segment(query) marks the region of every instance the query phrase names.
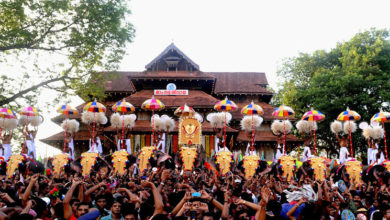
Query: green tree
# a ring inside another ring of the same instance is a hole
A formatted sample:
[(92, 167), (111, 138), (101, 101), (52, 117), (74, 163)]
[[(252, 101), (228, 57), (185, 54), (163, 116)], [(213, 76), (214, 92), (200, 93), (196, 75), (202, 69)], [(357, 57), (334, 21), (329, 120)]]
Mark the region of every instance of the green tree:
[[(389, 34), (388, 30), (380, 30), (372, 29), (358, 34), (357, 34), (348, 41), (342, 43), (338, 43), (337, 46), (329, 51), (319, 50), (311, 54), (301, 54), (297, 57), (290, 58), (284, 61), (282, 68), (278, 71), (279, 77), (284, 79), (282, 87), (276, 96), (276, 100), (280, 103), (282, 102), (293, 107), (296, 111), (297, 116), (300, 117), (304, 112), (313, 108), (322, 112), (326, 115), (326, 121), (319, 123), (318, 137), (320, 144), (330, 152), (336, 152), (338, 148), (334, 135), (330, 132), (330, 123), (337, 118), (338, 114), (349, 107), (361, 114), (363, 120), (368, 122), (372, 116), (382, 108), (382, 103), (390, 101), (390, 49)], [(366, 144), (362, 137), (361, 132), (358, 130), (353, 136), (355, 152), (359, 151), (366, 152)]]
[[(36, 102), (40, 91), (44, 88), (56, 91), (59, 98), (72, 94), (100, 96), (104, 96), (103, 83), (95, 83), (104, 80), (104, 74), (92, 74), (96, 71), (114, 71), (125, 53), (126, 44), (132, 41), (135, 32), (133, 27), (127, 18), (130, 13), (126, 0), (12, 0), (0, 2), (0, 66), (5, 67), (0, 69), (0, 106), (8, 105), (13, 106), (21, 104)], [(14, 74), (15, 66), (20, 72)]]

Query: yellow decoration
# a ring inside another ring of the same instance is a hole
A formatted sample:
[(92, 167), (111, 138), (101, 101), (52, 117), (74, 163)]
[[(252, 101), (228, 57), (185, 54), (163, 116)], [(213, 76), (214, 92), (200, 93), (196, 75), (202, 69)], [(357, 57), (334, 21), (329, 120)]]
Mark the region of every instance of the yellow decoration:
[(385, 167), (386, 171), (390, 172), (390, 161), (388, 160), (386, 160), (381, 164)]
[(311, 159), (310, 157), (310, 162), (312, 169), (313, 167), (315, 179), (318, 180), (323, 181), (326, 177), (326, 165), (325, 160), (321, 157), (312, 157)]
[(201, 133), (202, 133), (201, 128), (201, 124), (197, 119), (193, 118), (184, 118), (180, 120), (179, 127), (178, 144), (181, 145), (200, 145), (202, 144)]
[(153, 153), (156, 148), (152, 146), (148, 146), (147, 148), (146, 146), (142, 148), (140, 154), (138, 155), (139, 163), (139, 168), (142, 173), (145, 169), (147, 169), (147, 165), (149, 162), (149, 160)]
[(112, 159), (114, 171), (116, 173), (117, 171), (120, 175), (124, 175), (126, 166), (126, 162), (128, 161), (128, 157), (129, 155), (127, 151), (125, 150), (119, 150), (121, 151), (117, 151), (112, 154)]
[(193, 168), (195, 160), (197, 156), (197, 150), (196, 148), (186, 147), (182, 147), (180, 153), (181, 151), (182, 162), (183, 160), (183, 166), (184, 170), (189, 171), (191, 171)]
[(97, 157), (98, 157), (98, 153), (90, 152), (85, 152), (81, 154), (82, 160), (81, 158), (82, 171), (82, 175), (84, 176), (88, 176), (90, 173), (93, 166), (95, 165)]
[(349, 175), (350, 180), (353, 184), (357, 185), (361, 183), (362, 183), (361, 175), (362, 173), (362, 165), (360, 161), (354, 160), (349, 161), (345, 162), (346, 170), (346, 171)]
[(245, 177), (248, 178), (254, 176), (255, 173), (257, 168), (258, 168), (258, 164), (260, 159), (260, 157), (256, 155), (247, 155), (243, 157), (243, 166), (245, 169)]
[(58, 177), (59, 177), (60, 174), (62, 169), (64, 168), (64, 166), (68, 164), (69, 159), (69, 155), (67, 154), (57, 154), (59, 155), (55, 155), (52, 162), (53, 166), (53, 174)]
[(20, 155), (11, 155), (9, 158), (7, 165), (7, 173), (9, 178), (13, 178), (12, 177), (15, 172), (17, 168), (18, 170), (19, 164), (20, 163), (22, 163), (25, 158), (24, 156)]
[(295, 169), (295, 158), (291, 156), (287, 156), (285, 155), (280, 157), (280, 164), (282, 167), (283, 173), (283, 177), (285, 177), (287, 181), (290, 181), (293, 177), (293, 173)]
[(230, 171), (230, 167), (232, 162), (232, 152), (224, 150), (222, 150), (217, 153), (216, 163), (219, 164), (219, 169), (221, 170), (222, 174), (223, 175), (224, 175)]

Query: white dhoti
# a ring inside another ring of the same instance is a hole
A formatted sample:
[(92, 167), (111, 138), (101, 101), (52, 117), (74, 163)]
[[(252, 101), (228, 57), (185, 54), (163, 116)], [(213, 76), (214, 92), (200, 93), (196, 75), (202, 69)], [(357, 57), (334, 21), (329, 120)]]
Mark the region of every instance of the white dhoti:
[(161, 140), (157, 145), (157, 149), (165, 153), (166, 152), (165, 149), (165, 132), (162, 136)]
[(27, 154), (28, 156), (33, 158), (36, 159), (36, 153), (35, 144), (33, 140), (27, 140), (25, 141), (28, 152)]
[(70, 159), (75, 160), (75, 155), (74, 157), (75, 153), (74, 150), (74, 146), (73, 137), (68, 144), (68, 146), (71, 150), (71, 153), (66, 153), (72, 158)]
[(97, 139), (96, 142), (95, 141), (92, 145), (92, 141), (90, 138), (89, 143), (89, 151), (87, 152), (92, 152), (101, 154), (103, 153), (102, 146), (101, 142), (99, 137), (95, 138)]
[(305, 145), (302, 158), (302, 162), (304, 162), (308, 160), (310, 158), (314, 156), (311, 154), (311, 152), (310, 147), (306, 146)]
[(1, 152), (1, 156), (3, 157), (6, 162), (11, 155), (12, 155), (11, 146), (10, 144), (2, 144), (3, 148), (0, 152)]
[(372, 149), (373, 148), (369, 147), (367, 153), (367, 161), (368, 165), (372, 164), (375, 160), (372, 160)]
[(349, 153), (347, 148), (345, 147), (341, 147), (340, 150), (339, 160), (339, 164), (342, 164), (348, 160)]
[[(124, 143), (126, 147), (126, 149), (129, 154), (132, 154), (131, 141), (131, 139), (126, 139), (125, 138)], [(121, 150), (122, 145), (121, 147), (121, 145), (122, 141), (120, 140), (118, 140), (117, 143), (117, 149), (118, 151)]]

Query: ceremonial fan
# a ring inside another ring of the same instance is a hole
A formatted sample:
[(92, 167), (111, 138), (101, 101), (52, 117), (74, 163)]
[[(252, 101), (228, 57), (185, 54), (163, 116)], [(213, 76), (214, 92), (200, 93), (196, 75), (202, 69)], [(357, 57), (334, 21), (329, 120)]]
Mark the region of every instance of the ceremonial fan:
[(252, 100), (251, 104), (245, 106), (241, 109), (241, 113), (244, 115), (250, 115), (251, 117), (251, 150), (253, 153), (254, 149), (254, 115), (259, 116), (263, 114), (263, 110), (262, 107), (256, 104), (255, 105), (253, 101)]
[(283, 133), (284, 137), (283, 152), (285, 156), (286, 135), (285, 128), (285, 118), (287, 117), (291, 117), (295, 115), (295, 113), (291, 107), (286, 106), (282, 105), (274, 110), (272, 115), (276, 117), (284, 119), (283, 120)]
[(325, 119), (325, 115), (322, 113), (316, 110), (312, 110), (314, 109), (311, 110), (307, 112), (303, 115), (302, 120), (311, 121), (312, 121), (313, 125), (313, 129), (312, 129), (314, 141), (315, 149), (315, 154), (317, 155), (316, 138), (316, 133), (315, 122), (317, 122), (321, 121)]
[(385, 150), (386, 160), (388, 159), (387, 150), (387, 143), (386, 138), (385, 123), (386, 123), (390, 121), (390, 114), (389, 112), (385, 112), (381, 111), (377, 113), (371, 118), (371, 121), (381, 122), (383, 126), (384, 136)]
[(112, 106), (112, 110), (116, 111), (117, 112), (122, 113), (122, 127), (121, 144), (121, 149), (123, 149), (124, 141), (124, 134), (125, 122), (125, 118), (124, 114), (127, 113), (131, 113), (135, 111), (135, 110), (134, 106), (130, 103), (125, 101), (125, 99), (121, 100), (123, 101), (119, 101)]
[(71, 115), (78, 114), (78, 111), (74, 108), (66, 104), (61, 106), (57, 109), (57, 112), (63, 114), (65, 117), (65, 124), (64, 141), (64, 146), (63, 151), (65, 154), (66, 144), (67, 131), (68, 123), (68, 116)]
[(165, 107), (164, 103), (159, 100), (160, 99), (155, 99), (153, 95), (152, 98), (144, 101), (141, 106), (142, 109), (152, 111), (152, 143), (154, 148), (155, 146), (155, 138), (154, 121), (154, 111), (159, 111), (165, 108)]
[(224, 143), (224, 150), (226, 147), (226, 112), (234, 111), (238, 108), (236, 104), (232, 101), (230, 100), (226, 97), (225, 99), (220, 101), (216, 104), (214, 105), (214, 109), (218, 111), (224, 112), (225, 114), (224, 132), (224, 140), (223, 145)]
[(360, 120), (361, 116), (355, 111), (353, 111), (348, 108), (347, 109), (347, 110), (340, 113), (338, 117), (337, 116), (337, 120), (342, 121), (348, 121), (349, 126), (348, 131), (349, 135), (350, 145), (351, 157), (353, 157), (353, 148), (352, 144), (351, 129), (350, 121), (353, 121)]
[(93, 123), (92, 140), (92, 147), (94, 148), (95, 142), (94, 144), (95, 132), (95, 127), (96, 121), (95, 117), (96, 113), (100, 113), (101, 112), (105, 113), (106, 111), (106, 107), (102, 104), (96, 101), (96, 98), (95, 101), (87, 103), (84, 107), (84, 111), (91, 112), (93, 113)]
[(0, 141), (1, 139), (3, 130), (6, 126), (5, 125), (6, 120), (12, 119), (16, 119), (16, 113), (10, 109), (6, 108), (0, 108), (0, 118), (2, 118), (2, 124), (0, 126), (1, 127), (0, 134)]

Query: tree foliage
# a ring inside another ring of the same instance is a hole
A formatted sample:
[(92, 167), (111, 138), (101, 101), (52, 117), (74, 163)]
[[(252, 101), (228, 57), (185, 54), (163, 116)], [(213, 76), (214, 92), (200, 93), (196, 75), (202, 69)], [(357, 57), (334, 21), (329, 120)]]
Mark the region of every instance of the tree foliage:
[[(279, 71), (279, 77), (283, 78), (282, 88), (276, 96), (276, 100), (291, 106), (296, 110), (297, 116), (302, 116), (303, 113), (313, 108), (322, 112), (326, 115), (326, 121), (319, 123), (318, 138), (321, 145), (331, 151), (336, 151), (338, 148), (334, 135), (330, 132), (330, 123), (337, 118), (338, 114), (349, 107), (361, 114), (363, 120), (368, 122), (372, 116), (382, 108), (382, 103), (390, 102), (390, 49), (389, 34), (388, 30), (379, 30), (373, 29), (357, 34), (348, 41), (342, 43), (338, 43), (335, 48), (329, 51), (319, 50), (311, 54), (302, 53), (298, 56), (285, 60), (282, 67)], [(360, 129), (353, 135), (355, 152), (358, 150), (365, 153), (366, 145), (362, 137)]]
[[(131, 42), (134, 36), (134, 28), (127, 18), (130, 13), (125, 0), (17, 0), (13, 1), (0, 1), (0, 65), (5, 68), (0, 69), (0, 106), (35, 102), (42, 87), (58, 92), (59, 98), (75, 91), (81, 95), (92, 94), (96, 96), (103, 96), (103, 83), (95, 83), (104, 80), (104, 75), (93, 74), (94, 71), (104, 70), (111, 71), (115, 70), (119, 62), (125, 53), (126, 43)], [(92, 73), (94, 80), (90, 81)]]

